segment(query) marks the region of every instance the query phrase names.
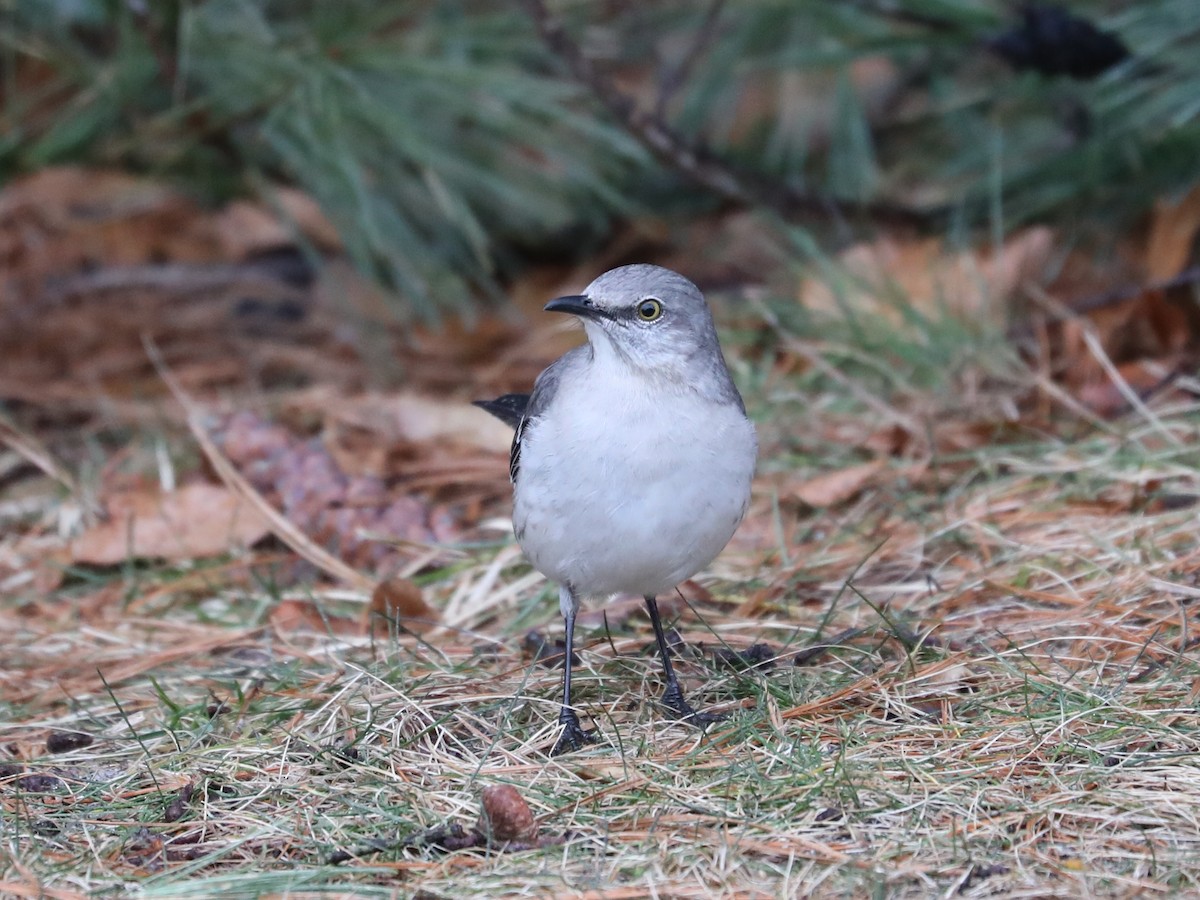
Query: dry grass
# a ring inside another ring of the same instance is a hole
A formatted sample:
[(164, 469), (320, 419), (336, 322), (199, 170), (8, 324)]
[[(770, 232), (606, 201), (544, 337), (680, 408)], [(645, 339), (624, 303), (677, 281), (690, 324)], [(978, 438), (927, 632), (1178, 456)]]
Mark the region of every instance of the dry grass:
[[(647, 627), (640, 616), (585, 633), (576, 700), (604, 737), (592, 750), (551, 760), (559, 672), (528, 663), (519, 650), (524, 630), (556, 622), (556, 603), (506, 544), (469, 548), (471, 562), (428, 575), (432, 594), (454, 610), (454, 626), (418, 637), (280, 633), (267, 618), (280, 593), (233, 578), (241, 564), (79, 573), (53, 598), (20, 591), (0, 606), (0, 740), (10, 763), (0, 784), (0, 894), (11, 897), (312, 895), (677, 897), (864, 896), (1118, 896), (1200, 892), (1200, 668), (1196, 652), (1199, 551), (1196, 524), (1198, 409), (1179, 406), (1072, 443), (1045, 437), (894, 463), (855, 498), (826, 511), (795, 510), (771, 491), (771, 470), (745, 535), (710, 579), (715, 599), (698, 601), (676, 623), (689, 646), (679, 666), (693, 699), (731, 714), (705, 736), (669, 720), (652, 700), (660, 690)], [(427, 828), (476, 821), (482, 787), (515, 785), (554, 845), (512, 852), (397, 846)], [(773, 645), (777, 664), (763, 672), (722, 669), (712, 649)], [(46, 737), (62, 731), (95, 735), (92, 745), (51, 755)], [(333, 591), (319, 598), (331, 615), (356, 611), (365, 598)], [(811, 428), (845, 429), (848, 418), (813, 409)], [(332, 853), (386, 845), (343, 866), (328, 864)], [(788, 442), (779, 424), (764, 428), (776, 449)], [(781, 451), (775, 470), (801, 466)]]

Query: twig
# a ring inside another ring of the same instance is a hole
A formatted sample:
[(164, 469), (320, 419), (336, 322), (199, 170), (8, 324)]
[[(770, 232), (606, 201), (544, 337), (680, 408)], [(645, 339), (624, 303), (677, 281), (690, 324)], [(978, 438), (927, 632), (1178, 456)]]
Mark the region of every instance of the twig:
[[(178, 83), (178, 66), (174, 48), (166, 46), (163, 39), (162, 31), (151, 18), (148, 5), (130, 2), (126, 5), (132, 21), (153, 54), (164, 82), (173, 86)], [(168, 21), (165, 27), (171, 27), (174, 23)], [(164, 10), (169, 7), (164, 3)], [(168, 20), (171, 15), (167, 13)]]
[(58, 462), (52, 453), (38, 437), (22, 430), (0, 410), (0, 443), (8, 446), (24, 460), (61, 485), (71, 494), (82, 501), (89, 499), (84, 497), (77, 481), (64, 465)]
[[(1090, 296), (1071, 304), (1061, 303), (1055, 321), (1076, 318), (1092, 312), (1128, 302), (1149, 294), (1169, 291), (1186, 286), (1200, 284), (1200, 266), (1194, 266), (1184, 270), (1174, 277), (1142, 284), (1127, 285), (1102, 293)], [(1009, 330), (1009, 338), (1020, 339), (1031, 337), (1034, 328), (1032, 324), (1026, 323)], [(1045, 295), (1036, 298), (1040, 303)]]
[(655, 115), (661, 120), (665, 120), (668, 105), (689, 76), (699, 59), (712, 43), (718, 31), (716, 27), (726, 0), (715, 0), (710, 5), (691, 45), (675, 67), (663, 73), (659, 80), (658, 95), (655, 107)]
[[(841, 218), (844, 204), (825, 194), (799, 191), (788, 185), (737, 169), (700, 142), (690, 142), (677, 132), (655, 112), (643, 111), (594, 65), (575, 41), (549, 12), (543, 0), (522, 0), (546, 45), (624, 128), (667, 165), (721, 197), (743, 206), (769, 207), (785, 217), (810, 216)], [(942, 214), (941, 210), (923, 211), (885, 202), (852, 203), (852, 209), (884, 224), (913, 227), (930, 227)]]
[(824, 642), (812, 645), (797, 652), (793, 658), (793, 666), (807, 665), (831, 650), (843, 645), (847, 641), (851, 640), (868, 632), (866, 627), (852, 627), (841, 632)]
[(194, 292), (223, 290), (235, 285), (245, 289), (265, 289), (277, 291), (287, 283), (260, 265), (243, 263), (206, 265), (202, 264), (170, 263), (135, 266), (106, 267), (53, 281), (47, 286), (47, 299), (53, 303), (64, 302), (80, 295), (135, 290), (149, 290), (180, 294)]
[(1071, 310), (1077, 315), (1114, 305), (1151, 293), (1168, 291), (1200, 282), (1200, 266), (1194, 266), (1184, 270), (1174, 277), (1139, 285), (1128, 286), (1088, 298), (1071, 306)]
[(920, 26), (936, 33), (960, 33), (962, 30), (958, 24), (952, 20), (933, 15), (928, 15), (915, 10), (899, 8), (893, 3), (885, 3), (861, 2), (861, 0), (853, 0), (852, 5), (859, 7), (872, 14), (886, 17), (901, 23)]
[(1088, 350), (1125, 401), (1174, 447), (1182, 447), (1181, 441), (1149, 408), (1137, 392), (1127, 382), (1105, 351), (1095, 329), (1089, 326), (1081, 329), (1081, 335)]

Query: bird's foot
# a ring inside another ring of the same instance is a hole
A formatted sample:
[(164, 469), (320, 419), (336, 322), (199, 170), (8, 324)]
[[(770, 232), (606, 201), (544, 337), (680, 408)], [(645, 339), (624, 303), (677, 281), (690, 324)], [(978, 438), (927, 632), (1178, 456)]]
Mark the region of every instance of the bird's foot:
[(569, 707), (563, 707), (560, 713), (559, 721), (564, 729), (551, 751), (551, 756), (556, 756), (566, 753), (580, 750), (587, 744), (596, 742), (598, 738), (595, 731), (584, 731), (577, 716)]
[(685, 722), (703, 730), (710, 725), (725, 719), (725, 715), (697, 710), (688, 703), (683, 694), (682, 690), (677, 682), (669, 684), (660, 701), (663, 705), (676, 714)]

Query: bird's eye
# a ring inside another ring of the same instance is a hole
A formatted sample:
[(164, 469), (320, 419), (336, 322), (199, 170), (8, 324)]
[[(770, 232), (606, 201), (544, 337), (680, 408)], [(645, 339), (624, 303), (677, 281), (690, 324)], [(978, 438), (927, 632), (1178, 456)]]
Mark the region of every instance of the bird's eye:
[(640, 303), (637, 308), (637, 315), (640, 320), (647, 322), (651, 322), (655, 321), (661, 317), (663, 312), (663, 307), (659, 300), (652, 298), (647, 298)]

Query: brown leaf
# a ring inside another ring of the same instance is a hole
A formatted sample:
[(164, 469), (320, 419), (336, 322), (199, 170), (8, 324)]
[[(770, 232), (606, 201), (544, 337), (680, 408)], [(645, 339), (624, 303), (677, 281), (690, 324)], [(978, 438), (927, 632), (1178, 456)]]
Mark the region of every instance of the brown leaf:
[[(1094, 380), (1079, 387), (1076, 392), (1079, 400), (1101, 416), (1112, 417), (1126, 412), (1130, 405), (1125, 392), (1104, 373)], [(1171, 361), (1142, 360), (1119, 364), (1116, 368), (1125, 384), (1138, 396), (1144, 396), (1163, 384), (1172, 369)]]
[[(707, 588), (694, 580), (688, 579), (677, 586), (675, 590), (670, 593), (677, 601), (681, 595), (684, 601), (688, 604), (706, 606), (719, 602)], [(660, 611), (666, 609), (664, 602), (667, 598), (659, 598)]]
[(792, 488), (791, 495), (810, 506), (821, 508), (837, 505), (850, 499), (862, 490), (886, 464), (885, 460), (878, 459), (873, 461), (828, 472), (807, 480)]
[(258, 252), (295, 244), (297, 236), (301, 235), (323, 250), (335, 252), (341, 249), (340, 237), (317, 203), (308, 195), (295, 188), (275, 188), (268, 203), (257, 203), (245, 200), (234, 201), (224, 208), (214, 219), (223, 249), (229, 258), (243, 258)]
[(958, 453), (992, 445), (1013, 437), (1018, 431), (1017, 424), (1009, 421), (980, 419), (973, 421), (954, 421), (934, 422), (933, 429), (935, 445), (941, 453)]
[(894, 456), (902, 456), (912, 443), (913, 436), (910, 431), (900, 424), (889, 424), (874, 431), (861, 442), (861, 447), (879, 455)]
[(435, 442), (444, 442), (500, 453), (507, 453), (512, 437), (512, 429), (464, 400), (453, 400), (408, 392), (393, 394), (372, 393), (355, 398), (340, 399), (336, 406), (326, 409), (327, 444), (344, 471), (380, 473), (386, 471), (388, 454), (395, 452), (395, 445), (419, 445)]
[(426, 602), (420, 587), (408, 579), (394, 577), (379, 582), (375, 588), (366, 611), (366, 623), (368, 627), (376, 623), (376, 617), (381, 617), (389, 622), (394, 622), (411, 632), (422, 633), (437, 625), (440, 621), (440, 613)]
[(528, 805), (515, 788), (510, 785), (492, 785), (483, 789), (481, 814), (478, 828), (483, 834), (489, 835), (495, 843), (532, 840), (536, 834), (536, 822)]
[(268, 534), (267, 522), (228, 488), (204, 483), (192, 483), (167, 494), (153, 488), (117, 493), (107, 500), (108, 520), (93, 526), (71, 544), (73, 562), (97, 565), (111, 565), (133, 558), (157, 558), (177, 560), (214, 556), (254, 544)]
[(360, 623), (348, 617), (330, 615), (323, 613), (314, 601), (289, 599), (282, 601), (270, 611), (269, 618), (271, 625), (278, 631), (283, 633), (304, 632), (329, 633), (339, 635), (349, 635), (360, 634), (362, 630)]
[(1200, 183), (1177, 201), (1161, 199), (1155, 204), (1145, 255), (1146, 278), (1151, 281), (1160, 281), (1172, 278), (1180, 273), (1188, 263), (1196, 237), (1200, 230)]
[(237, 200), (227, 206), (216, 216), (222, 247), (229, 258), (244, 258), (256, 253), (292, 244), (294, 236), (280, 220), (261, 205), (245, 200)]
[[(45, 169), (10, 182), (0, 194), (0, 249), (17, 252), (20, 263), (38, 266), (40, 274), (51, 274), (42, 265), (54, 266), (56, 276), (76, 271), (99, 259), (110, 265), (131, 265), (161, 259), (210, 261), (219, 255), (217, 229), (196, 202), (166, 184), (113, 170), (62, 167)], [(29, 229), (35, 229), (40, 240), (30, 241)]]
[(1037, 272), (1052, 251), (1053, 235), (1049, 228), (1037, 227), (1014, 234), (997, 252), (984, 253), (973, 250), (951, 250), (938, 237), (907, 240), (887, 236), (868, 244), (859, 244), (842, 253), (840, 261), (851, 277), (836, 291), (823, 280), (811, 279), (802, 290), (801, 299), (806, 307), (835, 312), (843, 304), (857, 310), (871, 310), (898, 322), (900, 314), (892, 297), (928, 314), (954, 313), (963, 318), (982, 318), (1003, 322), (1007, 299), (1024, 280)]
[[(334, 439), (303, 438), (245, 411), (230, 418), (218, 433), (217, 442), (265, 500), (280, 509), (289, 522), (318, 544), (333, 551), (350, 566), (395, 572), (397, 560), (396, 549), (374, 537), (383, 534), (400, 540), (425, 541), (433, 538), (426, 501), (408, 493), (408, 484), (391, 488), (379, 477), (362, 473), (347, 474), (344, 460), (363, 462), (363, 453), (339, 459), (329, 448), (339, 446)], [(356, 432), (364, 447), (378, 447), (383, 455), (387, 455), (387, 439), (377, 432)]]

